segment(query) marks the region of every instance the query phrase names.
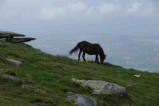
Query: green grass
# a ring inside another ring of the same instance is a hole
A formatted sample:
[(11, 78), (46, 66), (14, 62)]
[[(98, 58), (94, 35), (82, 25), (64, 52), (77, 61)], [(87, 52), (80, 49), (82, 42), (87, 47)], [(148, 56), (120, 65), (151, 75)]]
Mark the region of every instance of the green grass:
[[(36, 106), (39, 104), (46, 106), (74, 106), (73, 101), (69, 101), (66, 99), (67, 95), (67, 92), (73, 92), (92, 96), (98, 98), (98, 106), (159, 106), (159, 74), (155, 73), (143, 72), (131, 69), (127, 69), (107, 63), (103, 65), (96, 64), (92, 62), (86, 62), (88, 63), (80, 62), (76, 61), (78, 60), (73, 60), (67, 57), (58, 56), (54, 56), (40, 51), (40, 50), (32, 48), (33, 47), (23, 44), (15, 44), (3, 42), (0, 42), (7, 45), (7, 47), (0, 47), (0, 73), (13, 72), (20, 78), (20, 81), (15, 81), (8, 79), (0, 77), (0, 106)], [(118, 97), (102, 95), (90, 95), (90, 89), (86, 87), (86, 88), (80, 86), (76, 84), (71, 81), (72, 78), (82, 79), (101, 80), (107, 81), (116, 83), (125, 87), (128, 89), (128, 97)], [(16, 59), (24, 62), (24, 66), (20, 67), (15, 67), (17, 66), (12, 65), (5, 60), (6, 57)], [(35, 88), (22, 88), (19, 83), (19, 82), (30, 85)], [(133, 77), (134, 74), (138, 74), (142, 76), (138, 78)]]

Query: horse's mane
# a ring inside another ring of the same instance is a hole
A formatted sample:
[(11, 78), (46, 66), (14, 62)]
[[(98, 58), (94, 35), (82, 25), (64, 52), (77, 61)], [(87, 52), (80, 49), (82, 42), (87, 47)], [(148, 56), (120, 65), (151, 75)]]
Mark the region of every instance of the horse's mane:
[(93, 44), (97, 46), (101, 49), (101, 54), (104, 55), (104, 51), (101, 46), (101, 45), (97, 43)]

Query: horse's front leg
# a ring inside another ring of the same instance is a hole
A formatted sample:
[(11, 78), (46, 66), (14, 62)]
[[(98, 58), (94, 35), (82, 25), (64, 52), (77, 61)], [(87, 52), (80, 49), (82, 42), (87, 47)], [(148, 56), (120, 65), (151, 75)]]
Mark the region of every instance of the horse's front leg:
[(98, 54), (96, 54), (95, 63), (98, 63), (99, 64)]
[(85, 62), (86, 62), (85, 57), (85, 53), (84, 51), (82, 56), (84, 61)]
[(82, 52), (80, 49), (78, 56), (78, 61), (80, 61), (81, 52)]

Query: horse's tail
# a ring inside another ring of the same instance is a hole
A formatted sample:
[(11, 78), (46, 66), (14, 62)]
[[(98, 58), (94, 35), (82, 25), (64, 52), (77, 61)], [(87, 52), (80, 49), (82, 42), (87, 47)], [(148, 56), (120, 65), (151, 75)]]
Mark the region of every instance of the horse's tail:
[(71, 49), (69, 53), (71, 56), (72, 53), (77, 51), (79, 49), (80, 45), (80, 43), (78, 43), (72, 50)]

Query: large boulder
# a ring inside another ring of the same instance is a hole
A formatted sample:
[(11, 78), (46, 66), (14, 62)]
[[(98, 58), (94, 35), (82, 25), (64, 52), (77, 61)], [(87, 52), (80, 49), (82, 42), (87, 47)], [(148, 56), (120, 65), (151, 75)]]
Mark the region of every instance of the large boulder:
[(92, 94), (102, 94), (111, 95), (122, 96), (127, 95), (127, 93), (126, 88), (114, 83), (107, 82), (99, 80), (80, 80), (73, 78), (72, 81), (76, 83), (83, 85), (81, 86), (86, 86), (90, 87), (93, 91), (92, 90)]
[(18, 67), (23, 65), (23, 62), (16, 60), (8, 58), (6, 58), (7, 61), (16, 66), (18, 66)]
[(89, 96), (77, 94), (71, 92), (67, 93), (70, 95), (66, 98), (69, 100), (74, 100), (76, 106), (96, 106), (97, 104), (97, 100), (94, 98)]

